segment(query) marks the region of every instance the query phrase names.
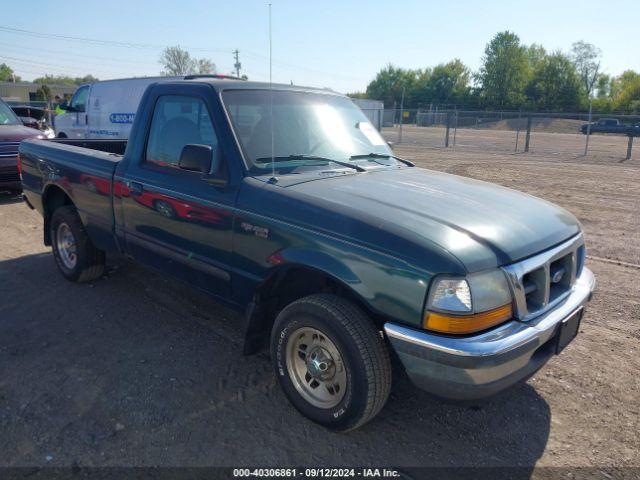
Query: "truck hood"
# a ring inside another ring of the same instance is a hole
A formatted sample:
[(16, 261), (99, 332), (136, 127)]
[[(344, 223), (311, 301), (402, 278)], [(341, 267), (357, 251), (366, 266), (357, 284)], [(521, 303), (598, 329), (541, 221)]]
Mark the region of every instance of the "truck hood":
[(284, 188), (293, 190), (317, 205), (348, 215), (356, 220), (424, 245), (425, 247), (437, 245), (457, 258), (469, 272), (511, 263), (549, 248), (579, 233), (581, 228), (575, 217), (562, 208), (541, 199), (497, 185), (468, 178), (418, 168), (380, 169), (380, 170), (291, 184)]

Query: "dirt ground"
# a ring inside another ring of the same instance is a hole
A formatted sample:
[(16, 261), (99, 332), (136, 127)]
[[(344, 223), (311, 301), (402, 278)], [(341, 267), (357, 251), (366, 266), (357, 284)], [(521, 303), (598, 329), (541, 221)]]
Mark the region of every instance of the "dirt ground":
[(125, 262), (113, 262), (106, 277), (90, 285), (70, 284), (57, 273), (50, 251), (42, 245), (41, 218), (18, 199), (2, 196), (0, 204), (0, 466), (48, 465), (113, 466), (273, 465), (520, 466), (640, 466), (640, 345), (640, 187), (640, 160), (621, 162), (613, 155), (583, 157), (549, 154), (553, 138), (529, 155), (483, 153), (459, 143), (455, 151), (430, 148), (422, 133), (405, 132), (406, 143), (396, 147), (396, 152), (422, 166), (503, 184), (554, 201), (574, 213), (584, 226), (590, 257), (587, 265), (597, 274), (598, 288), (576, 340), (526, 384), (478, 406), (456, 406), (443, 403), (414, 388), (405, 378), (397, 379), (389, 402), (376, 419), (352, 434), (333, 434), (304, 419), (289, 405), (277, 385), (266, 354), (241, 357), (242, 319), (236, 314), (177, 283)]

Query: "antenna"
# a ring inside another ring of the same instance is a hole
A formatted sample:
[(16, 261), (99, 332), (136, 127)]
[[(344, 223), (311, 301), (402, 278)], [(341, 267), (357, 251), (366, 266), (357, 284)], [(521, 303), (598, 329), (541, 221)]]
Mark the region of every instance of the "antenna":
[(272, 177), (270, 181), (277, 182), (277, 179), (275, 175), (275, 166), (274, 143), (274, 129), (273, 106), (272, 72), (272, 32), (271, 9), (272, 6), (270, 2), (268, 5), (269, 9), (269, 81), (270, 103), (270, 113), (271, 147), (271, 155)]

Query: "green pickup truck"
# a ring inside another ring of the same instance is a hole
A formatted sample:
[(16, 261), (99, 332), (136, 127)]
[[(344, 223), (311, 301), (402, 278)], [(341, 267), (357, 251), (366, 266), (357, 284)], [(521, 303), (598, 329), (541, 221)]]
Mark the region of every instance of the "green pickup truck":
[(61, 274), (71, 281), (92, 281), (102, 276), (106, 255), (116, 253), (183, 281), (244, 313), (246, 321), (245, 354), (269, 345), (275, 373), (291, 404), (309, 418), (334, 430), (353, 430), (375, 416), (386, 403), (391, 387), (392, 361), (400, 364), (416, 385), (441, 397), (471, 401), (494, 394), (529, 377), (574, 338), (596, 281), (585, 265), (585, 245), (579, 222), (565, 210), (540, 199), (488, 183), (419, 168), (397, 157), (350, 98), (325, 90), (196, 77), (149, 85), (141, 101), (128, 141), (88, 140), (23, 141), (20, 147), (20, 170), (26, 202), (44, 216), (44, 243), (51, 246)]

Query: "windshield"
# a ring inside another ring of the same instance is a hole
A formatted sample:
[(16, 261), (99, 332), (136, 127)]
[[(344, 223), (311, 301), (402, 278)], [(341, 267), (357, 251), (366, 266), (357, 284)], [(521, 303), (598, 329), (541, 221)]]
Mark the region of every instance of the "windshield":
[[(251, 173), (258, 175), (271, 174), (272, 141), (271, 130), (271, 94), (273, 98), (273, 152), (275, 169), (277, 174), (296, 173), (310, 169), (340, 168), (345, 169), (345, 165), (330, 163), (334, 161), (353, 164), (371, 161), (378, 164), (395, 165), (392, 153), (385, 141), (360, 109), (348, 97), (317, 93), (274, 90), (233, 90), (223, 92), (223, 100), (242, 148)], [(368, 154), (378, 154), (369, 160)]]
[(0, 125), (12, 125), (21, 124), (18, 118), (7, 104), (0, 100)]

